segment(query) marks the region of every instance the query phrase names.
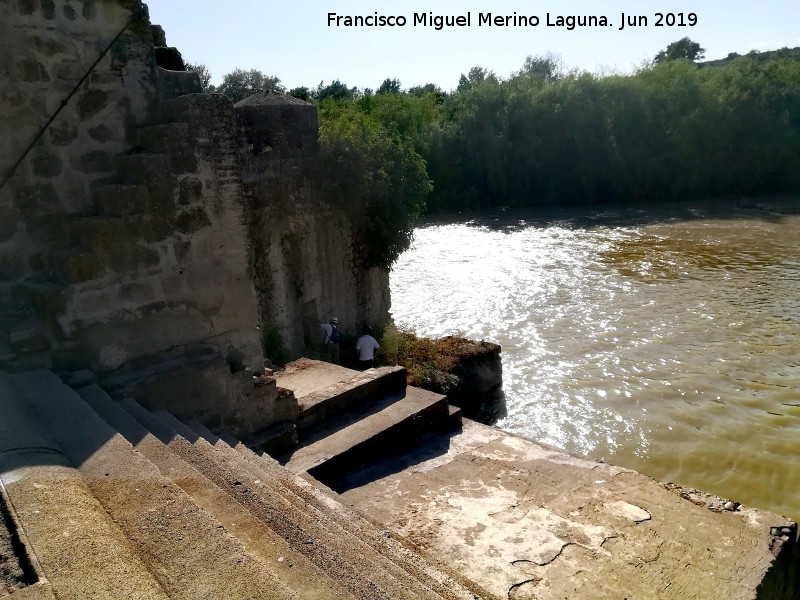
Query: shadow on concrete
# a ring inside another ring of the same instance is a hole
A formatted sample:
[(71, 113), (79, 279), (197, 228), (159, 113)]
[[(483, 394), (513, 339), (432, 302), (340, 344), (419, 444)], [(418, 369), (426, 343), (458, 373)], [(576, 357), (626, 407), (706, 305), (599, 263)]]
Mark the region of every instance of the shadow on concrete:
[(462, 429), (458, 428), (447, 432), (435, 432), (395, 445), (382, 454), (373, 454), (356, 463), (351, 462), (346, 470), (340, 468), (333, 470), (318, 469), (312, 475), (335, 492), (341, 494), (349, 490), (363, 486), (377, 480), (400, 472), (413, 466), (447, 454), (450, 448), (451, 439), (460, 433)]

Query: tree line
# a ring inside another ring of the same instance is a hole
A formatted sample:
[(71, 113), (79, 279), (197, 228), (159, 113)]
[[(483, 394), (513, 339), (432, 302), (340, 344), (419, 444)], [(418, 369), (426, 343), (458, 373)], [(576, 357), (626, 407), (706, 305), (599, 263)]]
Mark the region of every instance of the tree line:
[[(385, 218), (366, 227), (388, 232), (389, 262), (408, 245), (413, 218), (424, 211), (454, 213), (510, 207), (583, 205), (602, 203), (632, 203), (800, 192), (800, 63), (797, 52), (784, 52), (763, 60), (756, 54), (731, 58), (717, 66), (703, 68), (701, 46), (686, 37), (669, 46), (630, 75), (605, 75), (566, 69), (557, 55), (529, 56), (518, 71), (505, 78), (479, 66), (460, 76), (457, 89), (447, 92), (432, 84), (403, 89), (399, 80), (389, 77), (375, 90), (350, 87), (338, 80), (312, 88), (295, 88), (287, 92), (319, 106), (321, 151), (331, 166), (326, 176), (336, 179), (336, 170), (346, 173), (330, 184), (342, 203), (355, 201), (358, 210), (371, 210)], [(239, 70), (227, 75), (216, 91), (230, 95), (234, 102), (265, 86), (283, 89), (277, 77)], [(403, 232), (391, 238), (395, 221)]]

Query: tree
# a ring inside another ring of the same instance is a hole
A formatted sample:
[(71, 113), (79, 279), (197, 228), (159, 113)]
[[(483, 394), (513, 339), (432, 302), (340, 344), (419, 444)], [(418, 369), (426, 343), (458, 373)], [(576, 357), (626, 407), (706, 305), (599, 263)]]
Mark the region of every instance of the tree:
[(688, 36), (681, 39), (668, 45), (666, 49), (661, 51), (655, 56), (654, 61), (657, 64), (667, 61), (679, 59), (686, 59), (692, 62), (703, 59), (705, 55), (705, 49), (701, 47), (699, 43), (692, 41)]
[(289, 91), (290, 95), (294, 97), (308, 102), (311, 98), (311, 92), (308, 87), (303, 86), (301, 87), (294, 88)]
[(333, 99), (336, 100), (353, 100), (357, 98), (359, 90), (355, 87), (350, 88), (340, 80), (336, 79), (330, 84), (326, 86), (322, 80), (312, 96), (317, 100)]
[(395, 78), (386, 78), (377, 90), (377, 94), (392, 93), (401, 93), (401, 85), (399, 79)]
[(193, 71), (197, 72), (200, 78), (203, 93), (213, 93), (217, 90), (214, 85), (210, 83), (212, 76), (210, 71), (206, 65), (202, 63), (195, 64), (186, 62), (185, 66), (187, 71)]
[(259, 91), (267, 89), (274, 89), (282, 92), (286, 89), (281, 85), (280, 80), (276, 75), (268, 76), (256, 69), (246, 70), (237, 69), (225, 75), (222, 82), (217, 91), (230, 97), (234, 103), (238, 102), (254, 94)]
[(553, 53), (548, 53), (546, 55), (538, 56), (528, 55), (523, 65), (515, 75), (539, 78), (543, 81), (548, 82), (559, 80), (562, 76), (563, 66), (561, 58)]
[(476, 85), (481, 83), (490, 81), (496, 83), (498, 82), (498, 79), (494, 72), (479, 66), (474, 66), (469, 71), (467, 75), (462, 74), (458, 83), (457, 91), (461, 92), (470, 89)]

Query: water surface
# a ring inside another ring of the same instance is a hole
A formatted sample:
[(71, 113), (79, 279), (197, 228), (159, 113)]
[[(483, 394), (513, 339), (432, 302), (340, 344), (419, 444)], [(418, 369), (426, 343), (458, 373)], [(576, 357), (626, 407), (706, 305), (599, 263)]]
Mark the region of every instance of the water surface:
[(414, 246), (401, 257), (390, 276), (394, 321), (425, 336), (461, 335), (502, 344), (506, 414), (496, 423), (500, 428), (549, 444), (800, 519), (800, 216), (734, 209), (671, 207), (648, 211), (629, 209), (574, 215), (507, 214), (460, 222), (430, 223), (417, 228)]

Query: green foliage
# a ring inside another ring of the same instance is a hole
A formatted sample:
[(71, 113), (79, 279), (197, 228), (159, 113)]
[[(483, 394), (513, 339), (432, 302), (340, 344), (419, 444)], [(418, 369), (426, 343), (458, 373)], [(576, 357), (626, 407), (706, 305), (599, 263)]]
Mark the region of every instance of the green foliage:
[(277, 76), (268, 76), (256, 69), (246, 70), (237, 69), (225, 75), (221, 84), (216, 91), (226, 95), (231, 98), (234, 104), (256, 93), (261, 90), (270, 89), (281, 91), (285, 90)]
[(212, 74), (206, 65), (202, 63), (195, 64), (191, 63), (186, 63), (185, 66), (187, 71), (193, 71), (197, 72), (200, 78), (203, 93), (215, 93), (216, 89), (214, 85), (211, 82)]
[(359, 95), (357, 87), (350, 88), (337, 79), (330, 84), (326, 86), (322, 80), (312, 95), (318, 101), (329, 100), (355, 100)]
[(326, 191), (329, 202), (343, 210), (350, 220), (353, 232), (355, 255), (361, 266), (389, 268), (403, 250), (408, 248), (412, 239), (414, 223), (425, 206), (425, 199), (431, 188), (423, 160), (407, 143), (386, 134), (375, 120), (355, 110), (336, 111), (334, 106), (323, 112), (320, 133), (320, 177), (321, 189)]
[(661, 51), (655, 56), (654, 61), (657, 64), (671, 60), (684, 59), (694, 62), (703, 58), (705, 53), (705, 49), (701, 47), (699, 43), (692, 41), (689, 37), (685, 37), (668, 45), (666, 49)]
[(307, 102), (311, 100), (311, 92), (308, 87), (302, 87), (292, 88), (289, 92), (290, 95), (301, 100), (307, 101)]
[(395, 93), (396, 94), (401, 92), (401, 84), (399, 79), (394, 78), (386, 78), (382, 83), (378, 89), (376, 93), (377, 94)]

